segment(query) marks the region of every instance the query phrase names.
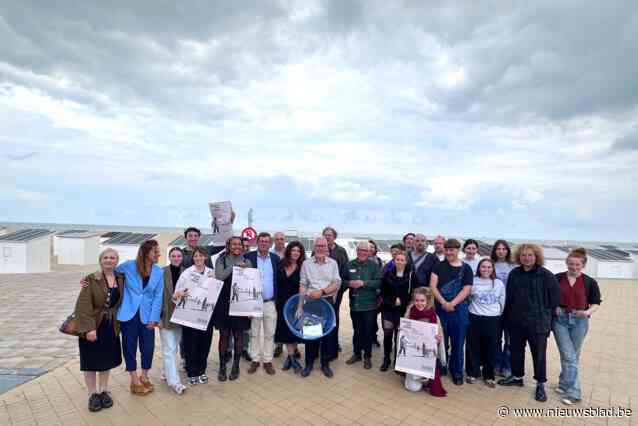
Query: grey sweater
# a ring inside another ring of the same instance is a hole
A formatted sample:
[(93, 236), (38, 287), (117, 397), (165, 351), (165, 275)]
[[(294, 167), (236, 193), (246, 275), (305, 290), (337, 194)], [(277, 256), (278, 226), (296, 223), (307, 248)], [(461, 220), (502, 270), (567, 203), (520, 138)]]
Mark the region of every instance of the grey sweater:
[(500, 316), (504, 310), (506, 294), (505, 290), (505, 286), (501, 280), (497, 279), (493, 281), (490, 279), (475, 277), (471, 290), (469, 312), (475, 315), (484, 316)]

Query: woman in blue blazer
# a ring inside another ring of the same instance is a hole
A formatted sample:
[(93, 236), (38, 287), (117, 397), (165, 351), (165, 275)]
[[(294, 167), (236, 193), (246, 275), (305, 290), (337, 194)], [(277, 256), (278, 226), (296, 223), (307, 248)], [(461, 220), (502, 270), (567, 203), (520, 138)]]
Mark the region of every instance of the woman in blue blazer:
[[(163, 297), (163, 271), (156, 264), (160, 256), (160, 249), (156, 240), (148, 240), (140, 246), (136, 260), (131, 260), (124, 262), (117, 267), (116, 271), (125, 275), (126, 284), (122, 303), (117, 314), (117, 320), (121, 322), (122, 346), (127, 371), (130, 375), (131, 381), (130, 389), (133, 394), (142, 395), (152, 392), (154, 388), (148, 377), (148, 372), (151, 368), (154, 349), (155, 335), (155, 330), (160, 320)], [(139, 377), (137, 373), (137, 349), (139, 343), (142, 371)]]

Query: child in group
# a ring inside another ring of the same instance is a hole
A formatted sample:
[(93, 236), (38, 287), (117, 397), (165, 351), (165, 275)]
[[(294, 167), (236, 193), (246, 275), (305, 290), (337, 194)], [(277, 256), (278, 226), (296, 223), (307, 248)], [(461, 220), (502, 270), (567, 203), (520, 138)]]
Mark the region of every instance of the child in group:
[[(405, 318), (437, 324), (437, 332), (436, 337), (437, 345), (440, 346), (442, 341), (442, 328), (435, 311), (434, 297), (430, 289), (426, 287), (418, 287), (412, 291), (412, 301), (406, 311)], [(439, 367), (437, 362), (434, 379), (425, 379), (421, 377), (406, 373), (405, 384), (406, 389), (413, 391), (418, 391), (422, 389), (429, 391), (431, 395), (438, 397), (445, 397), (447, 393), (443, 386), (441, 381)], [(436, 353), (441, 354), (445, 351), (438, 350)], [(445, 363), (444, 359), (440, 362)]]

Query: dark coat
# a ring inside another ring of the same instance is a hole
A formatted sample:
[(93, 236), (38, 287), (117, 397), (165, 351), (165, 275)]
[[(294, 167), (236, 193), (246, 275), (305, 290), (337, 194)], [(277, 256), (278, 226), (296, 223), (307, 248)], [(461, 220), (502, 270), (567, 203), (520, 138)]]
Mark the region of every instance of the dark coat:
[[(396, 267), (394, 266), (384, 273), (381, 281), (380, 294), (382, 301), (381, 310), (385, 312), (396, 312), (401, 318), (405, 313), (406, 309), (410, 301), (412, 289), (420, 286), (417, 276), (412, 269), (412, 264), (406, 265), (403, 277), (396, 276)], [(397, 307), (395, 303), (397, 296), (401, 301), (401, 305)]]
[(548, 334), (551, 328), (551, 323), (556, 309), (560, 302), (560, 287), (553, 273), (543, 267), (538, 266), (528, 272), (524, 271), (521, 265), (511, 270), (506, 287), (506, 301), (503, 315), (505, 326), (510, 327), (514, 326), (528, 328), (532, 331), (541, 334)]
[(340, 276), (343, 281), (347, 275), (347, 269), (349, 260), (347, 252), (345, 248), (335, 243), (335, 248), (329, 251), (329, 256), (337, 262)]
[[(430, 277), (434, 267), (439, 261), (436, 255), (426, 252), (425, 257), (423, 261), (415, 271), (419, 282), (419, 286), (429, 286)], [(413, 261), (410, 265), (414, 266)], [(412, 258), (414, 254), (408, 257)]]
[[(175, 304), (173, 301), (173, 296), (176, 284), (172, 281), (171, 267), (169, 265), (163, 268), (164, 272), (164, 278), (163, 299), (161, 315), (161, 324), (163, 328), (172, 328), (179, 326), (169, 321), (172, 316), (175, 308)], [(180, 268), (180, 275), (185, 269), (182, 265)]]

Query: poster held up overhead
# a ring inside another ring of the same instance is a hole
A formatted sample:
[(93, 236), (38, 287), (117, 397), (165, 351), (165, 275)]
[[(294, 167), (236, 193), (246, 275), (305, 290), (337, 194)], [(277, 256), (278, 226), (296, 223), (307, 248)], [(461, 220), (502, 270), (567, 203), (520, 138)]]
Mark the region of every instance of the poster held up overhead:
[(211, 225), (213, 238), (212, 243), (217, 246), (225, 245), (227, 239), (232, 236), (232, 223), (231, 219), (232, 209), (231, 201), (222, 201), (220, 202), (213, 202), (209, 203), (209, 209), (211, 216)]

